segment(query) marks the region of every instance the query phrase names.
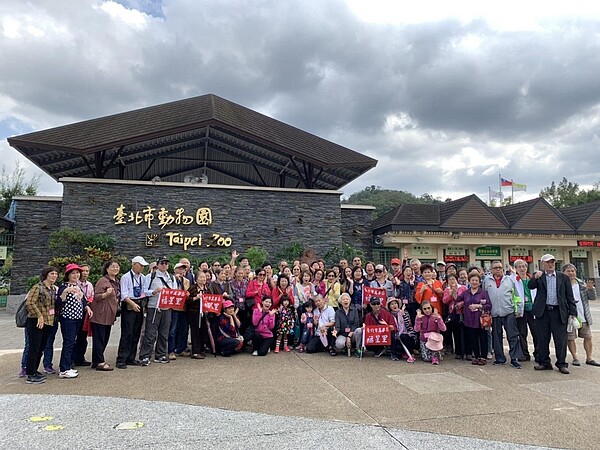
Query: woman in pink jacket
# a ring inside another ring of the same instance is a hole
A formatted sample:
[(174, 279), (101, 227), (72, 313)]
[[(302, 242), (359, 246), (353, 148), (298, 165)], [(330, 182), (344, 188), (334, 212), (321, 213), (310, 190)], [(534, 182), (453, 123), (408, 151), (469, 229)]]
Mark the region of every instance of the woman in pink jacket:
[(264, 356), (268, 353), (273, 342), (273, 333), (272, 331), (275, 325), (275, 319), (276, 309), (271, 309), (272, 303), (272, 299), (268, 297), (263, 298), (261, 306), (253, 310), (252, 323), (255, 329), (252, 339), (253, 347), (253, 356)]

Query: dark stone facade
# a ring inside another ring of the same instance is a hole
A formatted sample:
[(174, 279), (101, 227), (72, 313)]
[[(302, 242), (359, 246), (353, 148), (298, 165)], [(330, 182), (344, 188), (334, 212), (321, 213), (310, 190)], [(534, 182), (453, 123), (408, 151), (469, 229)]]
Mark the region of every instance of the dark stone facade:
[(368, 207), (352, 205), (343, 205), (341, 209), (341, 226), (342, 242), (352, 246), (363, 251), (367, 260), (372, 258), (373, 243), (372, 224), (372, 218), (375, 208), (373, 207)]
[(16, 215), (13, 266), (11, 273), (11, 293), (16, 294), (26, 293), (27, 287), (27, 279), (32, 276), (38, 275), (43, 267), (47, 265), (52, 256), (48, 249), (49, 235), (60, 227), (61, 207), (62, 203), (60, 199), (52, 200), (50, 198), (42, 200), (38, 197), (33, 200), (23, 198), (16, 200)]
[[(242, 255), (249, 247), (256, 246), (266, 249), (272, 258), (295, 241), (314, 250), (319, 257), (343, 242), (360, 249), (370, 258), (372, 250), (371, 217), (372, 209), (362, 207), (340, 206), (340, 193), (336, 191), (302, 190), (264, 188), (247, 188), (207, 185), (184, 185), (177, 183), (120, 182), (115, 180), (63, 179), (63, 200), (47, 201), (41, 197), (17, 200), (14, 261), (11, 293), (18, 294), (26, 292), (27, 278), (37, 274), (53, 256), (47, 246), (50, 233), (60, 228), (73, 228), (96, 233), (105, 233), (116, 238), (116, 253), (130, 257), (140, 254), (150, 260), (160, 256), (187, 253), (196, 258), (205, 259), (230, 253), (235, 249)], [(184, 208), (181, 216), (189, 216), (190, 225), (173, 223), (162, 228), (159, 225), (159, 210), (164, 207), (175, 218), (177, 208)], [(198, 225), (195, 212), (200, 208), (210, 208), (212, 217), (211, 226)], [(187, 249), (175, 241), (170, 246), (168, 232), (190, 239), (201, 235), (201, 242), (193, 241)], [(149, 206), (155, 208), (149, 229), (144, 217), (144, 209)], [(147, 246), (147, 234), (158, 234), (157, 246)], [(116, 224), (117, 209), (123, 204), (123, 224)], [(224, 240), (213, 242), (213, 234), (219, 234)], [(231, 246), (219, 245), (227, 243), (226, 238), (231, 238)]]

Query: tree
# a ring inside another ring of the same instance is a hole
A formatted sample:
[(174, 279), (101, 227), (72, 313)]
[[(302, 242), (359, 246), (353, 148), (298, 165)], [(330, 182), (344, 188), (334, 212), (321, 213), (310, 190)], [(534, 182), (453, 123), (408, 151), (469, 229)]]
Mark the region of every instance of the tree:
[(563, 208), (587, 203), (593, 201), (600, 200), (600, 182), (595, 183), (593, 188), (589, 190), (582, 190), (577, 183), (569, 181), (564, 176), (558, 185), (553, 181), (549, 187), (545, 188), (540, 191), (540, 196), (544, 198), (556, 208)]
[(26, 172), (24, 167), (18, 162), (17, 162), (15, 170), (9, 174), (3, 164), (0, 174), (0, 212), (2, 215), (7, 212), (10, 207), (13, 197), (23, 195), (36, 196), (38, 191), (40, 175), (33, 175), (30, 180), (26, 182)]
[(378, 217), (385, 213), (402, 204), (410, 203), (431, 204), (443, 203), (440, 198), (435, 198), (429, 194), (425, 193), (418, 197), (411, 193), (398, 190), (383, 189), (379, 186), (372, 185), (366, 187), (365, 190), (354, 193), (347, 199), (343, 199), (341, 203), (352, 204), (362, 204), (376, 207), (375, 216)]

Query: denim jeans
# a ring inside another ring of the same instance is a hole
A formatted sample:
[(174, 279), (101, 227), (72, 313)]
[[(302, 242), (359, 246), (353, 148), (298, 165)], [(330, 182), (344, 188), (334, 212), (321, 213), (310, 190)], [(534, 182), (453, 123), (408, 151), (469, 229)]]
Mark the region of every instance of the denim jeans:
[(188, 332), (188, 328), (187, 319), (185, 311), (177, 311), (173, 310), (171, 314), (171, 318), (168, 342), (168, 352), (178, 354), (182, 352), (187, 348)]
[(55, 338), (58, 330), (58, 321), (56, 321), (54, 325), (50, 327), (47, 341), (44, 349), (43, 356), (43, 366), (46, 367), (52, 366), (54, 347)]
[(78, 320), (74, 320), (65, 318), (61, 318), (60, 322), (61, 332), (63, 340), (62, 348), (59, 367), (61, 372), (69, 371), (72, 367), (73, 361), (73, 352), (78, 332), (81, 326), (82, 319)]

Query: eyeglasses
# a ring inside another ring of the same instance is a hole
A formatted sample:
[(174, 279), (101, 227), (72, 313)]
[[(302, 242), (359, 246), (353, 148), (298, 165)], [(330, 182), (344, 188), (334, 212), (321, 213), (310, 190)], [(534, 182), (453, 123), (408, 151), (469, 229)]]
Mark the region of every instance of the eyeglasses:
[(266, 273), (262, 272), (264, 273), (259, 273), (258, 276), (266, 276)]
[(423, 307), (422, 310), (425, 311), (433, 309), (430, 307)]
[(492, 269), (501, 269), (504, 267), (500, 266), (494, 266), (496, 267), (492, 267)]
[(216, 267), (220, 267), (221, 266), (220, 263), (213, 263), (213, 266)]
[(359, 262), (362, 260), (358, 259), (354, 259), (353, 262)]

